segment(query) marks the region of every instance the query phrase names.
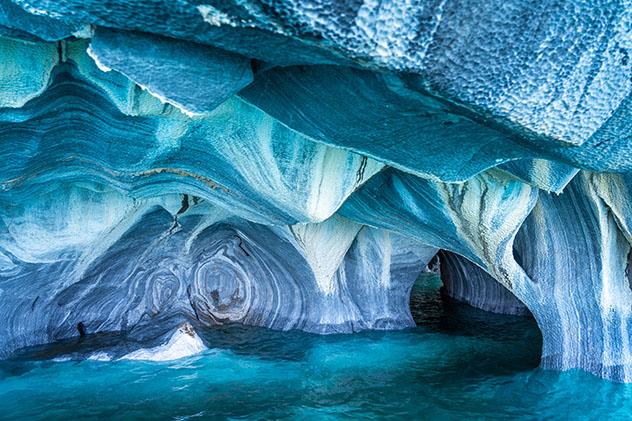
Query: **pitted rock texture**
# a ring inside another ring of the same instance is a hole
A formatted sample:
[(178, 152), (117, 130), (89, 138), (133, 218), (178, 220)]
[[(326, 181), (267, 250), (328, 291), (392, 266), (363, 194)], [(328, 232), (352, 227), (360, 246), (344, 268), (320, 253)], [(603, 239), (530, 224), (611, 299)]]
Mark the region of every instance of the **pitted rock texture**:
[(151, 355), (170, 355), (203, 346), (171, 335), (179, 326), (236, 323), (328, 333), (411, 326), (408, 298), (415, 277), (441, 248), (444, 288), (451, 296), (490, 311), (532, 313), (543, 333), (543, 366), (557, 369), (580, 368), (613, 380), (632, 381), (630, 251), (632, 240), (632, 5), (629, 0), (540, 2), (263, 0), (193, 1), (0, 0), (0, 356), (6, 357), (19, 348), (77, 336), (118, 332), (139, 340), (150, 337), (166, 339), (145, 348)]

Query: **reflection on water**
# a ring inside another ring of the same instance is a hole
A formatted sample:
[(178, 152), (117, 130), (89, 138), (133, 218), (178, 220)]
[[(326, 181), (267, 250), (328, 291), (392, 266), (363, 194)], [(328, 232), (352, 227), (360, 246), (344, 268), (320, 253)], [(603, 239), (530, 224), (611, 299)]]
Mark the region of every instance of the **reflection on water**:
[(211, 349), (202, 355), (167, 363), (127, 361), (52, 361), (49, 357), (81, 347), (88, 353), (105, 341), (123, 341), (120, 335), (36, 349), (18, 359), (0, 363), (0, 416), (9, 418), (144, 417), (184, 419), (188, 417), (308, 418), (328, 416), (337, 417), (446, 417), (450, 418), (477, 417), (495, 418), (508, 417), (629, 417), (632, 386), (612, 383), (578, 372), (555, 373), (537, 369), (541, 340), (537, 327), (531, 319), (492, 315), (452, 302), (443, 302), (438, 291), (438, 279), (432, 274), (419, 279), (410, 304), (419, 327), (398, 332), (369, 332), (351, 335), (318, 336), (299, 332), (276, 332), (265, 329), (237, 326), (227, 326), (199, 332)]

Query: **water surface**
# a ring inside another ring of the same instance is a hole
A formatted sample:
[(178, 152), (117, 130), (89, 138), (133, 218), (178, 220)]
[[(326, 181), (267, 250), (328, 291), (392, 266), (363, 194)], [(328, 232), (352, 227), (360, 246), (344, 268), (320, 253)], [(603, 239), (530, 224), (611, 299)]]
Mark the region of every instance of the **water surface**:
[(290, 418), (294, 419), (371, 417), (376, 418), (441, 418), (445, 419), (484, 418), (627, 418), (632, 416), (632, 385), (615, 384), (577, 371), (558, 373), (538, 369), (541, 338), (533, 319), (493, 315), (441, 299), (438, 289), (439, 281), (434, 275), (421, 277), (414, 289), (411, 305), (418, 327), (394, 332), (368, 332), (351, 335), (318, 336), (299, 332), (275, 332), (260, 328), (229, 326), (199, 332), (212, 348), (202, 355), (165, 363), (129, 361), (57, 361), (39, 358), (22, 358), (0, 363), (0, 417), (44, 419), (109, 418), (159, 418), (163, 419), (212, 418)]

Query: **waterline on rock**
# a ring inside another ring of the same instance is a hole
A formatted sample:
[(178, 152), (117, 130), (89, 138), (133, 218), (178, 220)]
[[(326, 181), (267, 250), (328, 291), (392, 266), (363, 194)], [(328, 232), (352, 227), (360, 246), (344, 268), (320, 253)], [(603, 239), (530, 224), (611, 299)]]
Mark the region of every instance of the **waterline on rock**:
[(612, 406), (612, 402), (632, 397), (632, 386), (612, 383), (575, 371), (560, 373), (538, 369), (541, 338), (535, 322), (529, 318), (487, 313), (456, 302), (443, 300), (439, 291), (440, 281), (436, 274), (423, 274), (414, 286), (410, 307), (418, 326), (399, 331), (320, 336), (297, 331), (281, 332), (261, 328), (231, 325), (201, 331), (200, 335), (211, 348), (197, 355), (172, 361), (101, 361), (79, 360), (59, 362), (33, 357), (1, 362), (0, 367), (0, 409), (5, 416), (67, 416), (132, 417), (150, 413), (163, 418), (186, 417), (198, 414), (205, 417), (289, 418), (319, 416), (373, 416), (514, 417), (527, 417), (537, 410), (542, 417), (559, 415), (560, 408), (564, 408), (568, 416), (597, 416), (607, 410), (615, 415), (628, 415), (624, 406)]

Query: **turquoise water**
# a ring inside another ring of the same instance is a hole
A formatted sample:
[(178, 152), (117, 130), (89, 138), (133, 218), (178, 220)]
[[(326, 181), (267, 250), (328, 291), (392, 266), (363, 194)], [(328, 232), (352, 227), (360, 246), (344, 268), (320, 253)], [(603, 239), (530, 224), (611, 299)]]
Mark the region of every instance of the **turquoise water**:
[(414, 290), (411, 306), (419, 327), (398, 332), (370, 332), (352, 335), (320, 336), (296, 332), (273, 332), (265, 329), (231, 326), (205, 331), (203, 337), (213, 348), (201, 355), (168, 363), (75, 361), (25, 358), (0, 363), (0, 417), (13, 419), (140, 418), (180, 419), (195, 418), (290, 418), (295, 419), (372, 417), (377, 418), (537, 418), (594, 419), (603, 417), (628, 418), (632, 416), (632, 385), (614, 384), (580, 372), (556, 373), (537, 369), (541, 339), (535, 323), (530, 319), (491, 315), (462, 305), (442, 302), (436, 278), (426, 278)]

